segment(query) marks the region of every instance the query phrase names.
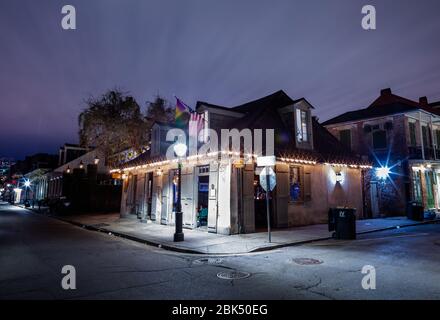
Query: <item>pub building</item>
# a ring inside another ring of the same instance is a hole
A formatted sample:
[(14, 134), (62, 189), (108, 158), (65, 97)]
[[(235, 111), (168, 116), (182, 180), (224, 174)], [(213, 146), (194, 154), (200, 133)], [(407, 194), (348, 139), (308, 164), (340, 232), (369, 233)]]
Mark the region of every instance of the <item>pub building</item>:
[[(226, 107), (198, 101), (194, 111), (202, 116), (205, 132), (208, 128), (217, 131), (220, 138), (220, 129), (249, 129), (253, 132), (257, 129), (273, 129), (275, 141), (274, 152), (276, 159), (274, 170), (276, 174), (276, 185), (269, 198), (271, 227), (282, 228), (322, 223), (327, 223), (329, 208), (341, 206), (356, 208), (357, 218), (363, 218), (366, 211), (363, 190), (363, 175), (372, 168), (369, 163), (356, 156), (322, 126), (312, 114), (314, 107), (304, 98), (294, 100), (281, 90), (266, 97), (234, 107)], [(259, 183), (259, 174), (262, 168), (256, 166), (256, 157), (266, 154), (235, 152), (226, 149), (204, 155), (190, 155), (182, 159), (181, 194), (184, 227), (222, 234), (252, 233), (267, 228), (265, 193)], [(150, 220), (157, 224), (174, 225), (174, 221), (178, 188), (177, 177), (178, 161), (165, 158), (166, 151), (173, 142), (166, 142), (166, 133), (173, 128), (173, 124), (156, 123), (152, 129), (151, 149), (111, 171), (123, 177), (123, 185), (120, 215), (125, 218), (132, 217), (144, 221)]]

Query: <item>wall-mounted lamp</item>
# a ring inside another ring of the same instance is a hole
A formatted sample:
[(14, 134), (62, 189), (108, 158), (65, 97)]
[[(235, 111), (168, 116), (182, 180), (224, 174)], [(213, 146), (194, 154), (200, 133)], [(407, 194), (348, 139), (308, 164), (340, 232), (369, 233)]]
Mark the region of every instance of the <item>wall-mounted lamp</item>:
[(387, 179), (390, 173), (390, 167), (389, 169), (386, 165), (385, 167), (376, 168), (376, 175), (379, 179), (383, 180)]
[(159, 168), (158, 170), (157, 168), (156, 174), (159, 176), (161, 176), (163, 172), (161, 168)]
[(95, 156), (94, 160), (94, 164), (97, 165), (98, 165), (98, 164), (100, 160), (98, 156)]
[(79, 166), (80, 169), (83, 169), (84, 167), (83, 161), (81, 159)]
[(70, 174), (71, 170), (69, 165), (66, 170), (66, 173), (69, 174)]
[(336, 177), (335, 179), (338, 184), (338, 182), (341, 183), (343, 179), (343, 177), (341, 172), (337, 172), (336, 174), (335, 172)]

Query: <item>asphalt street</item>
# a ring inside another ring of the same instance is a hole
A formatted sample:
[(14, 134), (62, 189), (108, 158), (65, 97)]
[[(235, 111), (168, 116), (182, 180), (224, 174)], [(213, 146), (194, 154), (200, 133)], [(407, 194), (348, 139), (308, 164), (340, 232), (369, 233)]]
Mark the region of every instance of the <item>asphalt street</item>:
[[(0, 204), (0, 299), (323, 299), (440, 299), (440, 224), (431, 224), (363, 235), (354, 241), (329, 240), (254, 254), (231, 256), (201, 256), (176, 253), (126, 240), (110, 235), (87, 230), (7, 204)], [(76, 290), (66, 290), (62, 288), (62, 268), (66, 265), (74, 266), (76, 273)], [(376, 289), (365, 290), (362, 285), (362, 268), (367, 265), (374, 267), (376, 275)], [(237, 275), (237, 272), (249, 273), (248, 277), (234, 280), (218, 278), (219, 273)]]

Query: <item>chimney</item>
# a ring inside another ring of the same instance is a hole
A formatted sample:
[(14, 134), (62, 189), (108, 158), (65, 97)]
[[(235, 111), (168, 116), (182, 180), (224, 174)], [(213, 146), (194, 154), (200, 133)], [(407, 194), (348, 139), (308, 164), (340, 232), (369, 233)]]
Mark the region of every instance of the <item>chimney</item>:
[(424, 97), (420, 97), (419, 100), (419, 104), (424, 105), (428, 105), (428, 100), (426, 96), (422, 96)]
[(382, 89), (381, 92), (381, 96), (390, 95), (392, 94), (392, 92), (390, 88), (384, 88), (386, 89)]

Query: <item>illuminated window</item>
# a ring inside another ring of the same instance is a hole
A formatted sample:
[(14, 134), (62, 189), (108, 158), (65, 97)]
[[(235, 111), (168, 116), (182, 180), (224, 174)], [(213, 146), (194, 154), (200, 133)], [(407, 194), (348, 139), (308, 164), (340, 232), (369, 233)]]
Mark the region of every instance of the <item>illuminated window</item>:
[(289, 187), (290, 201), (295, 202), (311, 201), (311, 173), (307, 172), (304, 172), (303, 168), (298, 166), (290, 166), (289, 171)]
[(300, 142), (308, 142), (308, 130), (309, 132), (308, 125), (308, 112), (297, 108), (296, 113), (296, 118), (297, 126), (296, 124), (297, 134), (297, 141)]
[(413, 194), (413, 200), (416, 201), (420, 202), (422, 201), (421, 190), (421, 175), (419, 171), (415, 171), (412, 176)]

